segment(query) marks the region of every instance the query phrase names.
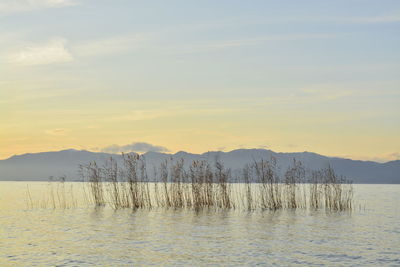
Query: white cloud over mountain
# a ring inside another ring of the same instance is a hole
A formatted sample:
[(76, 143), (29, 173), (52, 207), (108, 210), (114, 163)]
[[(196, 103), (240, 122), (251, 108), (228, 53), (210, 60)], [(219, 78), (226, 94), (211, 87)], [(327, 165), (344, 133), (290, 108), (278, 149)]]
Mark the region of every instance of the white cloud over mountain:
[(142, 142), (135, 142), (130, 144), (124, 145), (113, 145), (106, 147), (101, 150), (102, 152), (111, 153), (132, 152), (167, 152), (169, 151), (166, 147), (153, 145), (148, 143)]

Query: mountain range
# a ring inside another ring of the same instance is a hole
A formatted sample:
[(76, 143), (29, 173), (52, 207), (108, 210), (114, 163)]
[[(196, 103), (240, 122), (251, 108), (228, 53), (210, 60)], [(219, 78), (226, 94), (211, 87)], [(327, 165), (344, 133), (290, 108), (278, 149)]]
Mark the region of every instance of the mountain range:
[[(395, 184), (400, 183), (400, 160), (383, 163), (355, 160), (333, 157), (329, 157), (310, 152), (288, 153), (279, 153), (264, 149), (240, 149), (227, 152), (223, 152), (219, 151), (200, 154), (193, 154), (181, 151), (174, 154), (161, 153), (157, 152), (148, 152), (143, 154), (146, 160), (148, 170), (152, 170), (160, 165), (161, 162), (167, 159), (178, 160), (183, 159), (188, 166), (193, 160), (199, 160), (203, 159), (213, 163), (217, 158), (224, 163), (225, 167), (232, 169), (234, 173), (239, 171), (248, 163), (263, 159), (270, 160), (272, 156), (276, 159), (279, 170), (283, 173), (288, 167), (294, 159), (301, 161), (308, 171), (321, 169), (330, 165), (338, 174), (343, 175), (355, 183), (391, 183)], [(80, 181), (79, 169), (79, 165), (95, 161), (101, 164), (108, 158), (112, 157), (118, 161), (122, 160), (122, 155), (70, 149), (60, 151), (25, 154), (21, 155), (16, 155), (4, 160), (0, 160), (0, 181), (48, 181), (50, 177), (59, 178), (57, 177), (65, 176), (67, 181)]]

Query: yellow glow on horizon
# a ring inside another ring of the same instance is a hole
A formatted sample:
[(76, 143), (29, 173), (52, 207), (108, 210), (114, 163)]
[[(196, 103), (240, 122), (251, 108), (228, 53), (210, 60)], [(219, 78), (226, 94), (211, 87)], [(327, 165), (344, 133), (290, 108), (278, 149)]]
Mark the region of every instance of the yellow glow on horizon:
[[(346, 124), (341, 117), (326, 119), (324, 115), (307, 118), (306, 115), (281, 112), (280, 116), (276, 116), (275, 111), (270, 113), (243, 109), (237, 109), (228, 105), (226, 109), (220, 108), (191, 109), (163, 107), (161, 102), (158, 109), (124, 111), (123, 108), (117, 109), (113, 104), (110, 109), (92, 108), (77, 110), (39, 110), (14, 110), (13, 117), (6, 119), (6, 124), (1, 126), (0, 142), (1, 150), (0, 157), (4, 159), (16, 154), (61, 150), (71, 148), (98, 151), (112, 144), (124, 145), (134, 142), (145, 142), (166, 147), (173, 153), (181, 150), (194, 153), (201, 153), (209, 151), (221, 150), (228, 151), (240, 148), (257, 148), (266, 147), (277, 152), (295, 152), (308, 151), (330, 156), (342, 156), (357, 159), (371, 159), (378, 158), (390, 160), (395, 159), (393, 153), (396, 152), (393, 146), (398, 138), (391, 133), (378, 130), (370, 131), (368, 135), (359, 134), (358, 128), (349, 126), (345, 131), (336, 126), (335, 121)], [(292, 116), (299, 118), (294, 122)]]

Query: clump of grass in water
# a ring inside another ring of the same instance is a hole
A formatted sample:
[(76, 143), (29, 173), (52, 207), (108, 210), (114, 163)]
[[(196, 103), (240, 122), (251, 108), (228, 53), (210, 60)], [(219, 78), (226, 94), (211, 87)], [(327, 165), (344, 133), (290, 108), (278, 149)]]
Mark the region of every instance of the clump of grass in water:
[(218, 186), (219, 190), (218, 195), (218, 206), (219, 208), (228, 209), (233, 208), (233, 204), (230, 199), (231, 191), (229, 180), (231, 176), (231, 172), (230, 169), (225, 169), (223, 164), (220, 160), (216, 159), (215, 166), (215, 176)]
[(246, 164), (242, 171), (242, 174), (245, 185), (245, 189), (246, 207), (249, 211), (253, 210), (253, 199), (251, 186), (252, 182), (251, 175), (251, 167), (247, 164)]
[(310, 202), (310, 207), (314, 209), (319, 209), (322, 205), (321, 201), (322, 197), (322, 182), (321, 178), (323, 177), (323, 171), (321, 170), (319, 171), (313, 171), (309, 182), (309, 188), (310, 192), (309, 193), (310, 199), (309, 204)]
[(334, 171), (330, 165), (329, 167), (323, 170), (324, 193), (325, 203), (325, 207), (328, 207), (329, 210), (338, 211), (350, 209), (352, 208), (353, 189), (350, 182), (343, 177), (339, 177)]
[(204, 161), (193, 161), (189, 169), (189, 174), (191, 185), (192, 200), (191, 202), (194, 209), (197, 210), (207, 206), (213, 205), (213, 198), (210, 198), (206, 191), (212, 192), (212, 188), (210, 188), (209, 184), (205, 185), (206, 180), (212, 179), (212, 175), (210, 171), (210, 167), (208, 163)]
[(68, 190), (65, 184), (66, 176), (61, 176), (57, 179), (50, 175), (48, 183), (46, 184), (47, 194), (42, 194), (41, 199), (37, 200), (33, 198), (28, 184), (26, 193), (27, 197), (27, 208), (30, 209), (38, 208), (49, 209), (47, 208), (56, 209), (65, 209), (74, 208), (78, 206), (77, 200), (75, 199), (73, 185), (71, 184)]
[(279, 175), (277, 173), (276, 159), (272, 157), (270, 161), (262, 160), (258, 162), (255, 161), (251, 167), (254, 169), (258, 182), (260, 186), (260, 200), (261, 208), (264, 209), (276, 210), (282, 208), (281, 190), (280, 179)]
[(89, 182), (91, 195), (95, 206), (103, 206), (106, 204), (104, 196), (103, 183), (101, 169), (97, 164), (96, 162), (92, 162), (87, 165), (81, 165), (80, 168), (80, 172), (84, 180)]
[(184, 169), (184, 163), (183, 159), (171, 166), (171, 176), (172, 180), (171, 187), (171, 203), (174, 208), (183, 208), (185, 204), (185, 202), (187, 203), (184, 198), (184, 188), (182, 184), (186, 179), (185, 180), (186, 176)]
[(299, 191), (299, 183), (305, 183), (305, 169), (300, 161), (293, 160), (293, 165), (289, 167), (284, 176), (285, 190), (285, 197), (286, 207), (290, 209), (295, 209), (300, 207), (304, 207), (306, 205), (302, 201), (300, 192)]
[(122, 177), (125, 177), (124, 181), (128, 183), (128, 189), (125, 187), (123, 187), (124, 193), (127, 199), (123, 207), (129, 207), (135, 209), (147, 207), (151, 207), (150, 196), (148, 184), (147, 174), (145, 162), (143, 158), (138, 155), (134, 154), (123, 154), (123, 160), (125, 168), (122, 172)]
[[(102, 206), (108, 202), (114, 209), (125, 208), (137, 209), (142, 208), (160, 207), (180, 209), (185, 208), (192, 208), (197, 211), (205, 208), (226, 209), (235, 209), (237, 205), (232, 199), (233, 193), (231, 189), (233, 185), (232, 180), (231, 170), (225, 168), (222, 162), (216, 159), (214, 167), (204, 160), (193, 161), (186, 171), (184, 161), (165, 160), (160, 164), (159, 169), (154, 171), (154, 180), (161, 181), (162, 189), (156, 182), (151, 195), (145, 160), (143, 156), (133, 154), (123, 155), (123, 164), (121, 169), (112, 158), (101, 169), (95, 162), (82, 167), (82, 171), (90, 185), (92, 197), (96, 206)], [(246, 203), (246, 210), (252, 210), (259, 208), (266, 210), (293, 209), (303, 208), (322, 209), (335, 211), (352, 210), (353, 195), (352, 186), (345, 178), (336, 175), (331, 167), (311, 173), (311, 177), (307, 180), (305, 169), (301, 162), (294, 160), (281, 179), (275, 158), (268, 161), (261, 160), (245, 166), (239, 180), (244, 181), (244, 194), (242, 194), (242, 203)], [(108, 188), (109, 202), (105, 198), (103, 186), (105, 180)]]
[(111, 157), (105, 162), (104, 166), (100, 169), (100, 173), (103, 173), (105, 179), (104, 180), (108, 182), (107, 184), (108, 190), (111, 200), (110, 202), (114, 209), (117, 209), (125, 206), (122, 201), (121, 198), (121, 192), (119, 183), (118, 179), (119, 171), (117, 162)]

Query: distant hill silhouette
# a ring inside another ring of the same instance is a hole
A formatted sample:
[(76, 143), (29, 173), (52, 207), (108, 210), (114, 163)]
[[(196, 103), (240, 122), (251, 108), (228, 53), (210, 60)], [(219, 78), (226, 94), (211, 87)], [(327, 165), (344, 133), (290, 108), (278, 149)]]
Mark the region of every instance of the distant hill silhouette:
[[(215, 162), (216, 158), (223, 162), (227, 168), (231, 168), (234, 174), (239, 172), (245, 164), (253, 162), (261, 159), (270, 160), (271, 156), (276, 158), (280, 171), (283, 173), (294, 159), (301, 161), (309, 171), (324, 168), (330, 165), (334, 168), (337, 173), (345, 176), (350, 179), (355, 183), (400, 183), (400, 160), (383, 163), (368, 161), (362, 161), (339, 158), (326, 157), (315, 153), (306, 152), (292, 153), (279, 153), (264, 149), (240, 149), (227, 152), (208, 152), (201, 154), (193, 154), (182, 151), (174, 154), (170, 154), (154, 152), (148, 152), (144, 154), (147, 164), (150, 178), (154, 167), (158, 168), (161, 162), (166, 159), (171, 159), (176, 160), (183, 159), (188, 166), (193, 160), (205, 159), (211, 163)], [(18, 155), (4, 160), (0, 160), (0, 180), (7, 181), (48, 181), (51, 176), (55, 179), (61, 176), (66, 176), (67, 181), (77, 181), (81, 180), (78, 170), (80, 164), (86, 164), (95, 161), (101, 165), (107, 158), (112, 157), (119, 161), (121, 160), (121, 155), (75, 150), (71, 149), (54, 152), (48, 152)]]

